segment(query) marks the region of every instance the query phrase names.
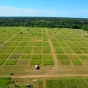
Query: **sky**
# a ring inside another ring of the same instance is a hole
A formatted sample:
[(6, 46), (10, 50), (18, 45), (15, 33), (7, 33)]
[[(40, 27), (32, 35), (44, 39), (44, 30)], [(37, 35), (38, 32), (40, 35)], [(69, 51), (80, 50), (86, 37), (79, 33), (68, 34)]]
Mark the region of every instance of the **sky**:
[(66, 17), (81, 18), (88, 18), (88, 0), (0, 0), (0, 17), (20, 17), (18, 16), (23, 17)]

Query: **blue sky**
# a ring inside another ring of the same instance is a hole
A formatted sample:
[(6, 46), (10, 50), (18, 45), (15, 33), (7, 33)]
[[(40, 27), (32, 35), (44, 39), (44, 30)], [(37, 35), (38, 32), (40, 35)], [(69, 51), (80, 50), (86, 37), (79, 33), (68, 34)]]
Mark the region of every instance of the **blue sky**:
[(39, 17), (71, 17), (84, 18), (88, 18), (88, 0), (0, 0), (0, 16), (24, 16)]

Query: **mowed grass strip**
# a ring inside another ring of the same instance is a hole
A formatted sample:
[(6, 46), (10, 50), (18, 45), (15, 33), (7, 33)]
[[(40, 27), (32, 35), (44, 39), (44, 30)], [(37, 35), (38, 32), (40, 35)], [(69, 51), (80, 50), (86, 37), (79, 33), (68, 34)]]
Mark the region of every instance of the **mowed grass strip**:
[(0, 60), (0, 65), (2, 65), (3, 64), (5, 60)]
[(18, 60), (9, 60), (4, 64), (7, 65), (15, 65), (17, 61)]
[(53, 63), (54, 65), (53, 60), (49, 59), (44, 59), (43, 61), (43, 65), (53, 65)]
[(40, 65), (41, 64), (41, 60), (39, 59), (37, 59), (33, 60), (35, 59), (31, 60), (31, 65)]

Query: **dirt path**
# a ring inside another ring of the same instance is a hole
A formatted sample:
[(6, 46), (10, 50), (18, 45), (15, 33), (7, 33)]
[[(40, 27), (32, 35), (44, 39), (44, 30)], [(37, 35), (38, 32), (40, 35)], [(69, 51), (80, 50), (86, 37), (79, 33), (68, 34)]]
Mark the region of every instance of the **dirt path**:
[(45, 29), (48, 40), (51, 51), (52, 57), (53, 55), (54, 63), (54, 68), (56, 68), (57, 70), (58, 64), (58, 63), (55, 51), (52, 44), (51, 40), (48, 33), (47, 29)]
[[(80, 76), (84, 77), (88, 77), (88, 74), (64, 74), (52, 75), (46, 74), (48, 75), (31, 75), (19, 76), (10, 76), (12, 78), (31, 78), (44, 77), (75, 77), (79, 76), (80, 78)], [(6, 77), (10, 77), (8, 76), (6, 76)], [(3, 77), (2, 75), (1, 77)], [(4, 76), (4, 77), (5, 77), (5, 76)]]

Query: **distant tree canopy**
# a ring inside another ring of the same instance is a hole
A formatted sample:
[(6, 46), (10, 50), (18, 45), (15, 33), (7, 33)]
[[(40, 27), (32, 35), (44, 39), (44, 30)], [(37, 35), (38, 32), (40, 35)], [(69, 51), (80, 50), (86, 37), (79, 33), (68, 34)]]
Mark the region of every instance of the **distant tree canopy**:
[(85, 31), (88, 31), (88, 25), (83, 25), (82, 29)]
[(4, 27), (9, 26), (17, 26), (32, 27), (42, 27), (55, 28), (55, 27), (62, 28), (69, 28), (78, 29), (83, 28), (84, 30), (88, 30), (88, 25), (87, 27), (88, 23), (88, 19), (80, 18), (61, 18), (47, 17), (0, 17), (0, 26), (6, 26)]

